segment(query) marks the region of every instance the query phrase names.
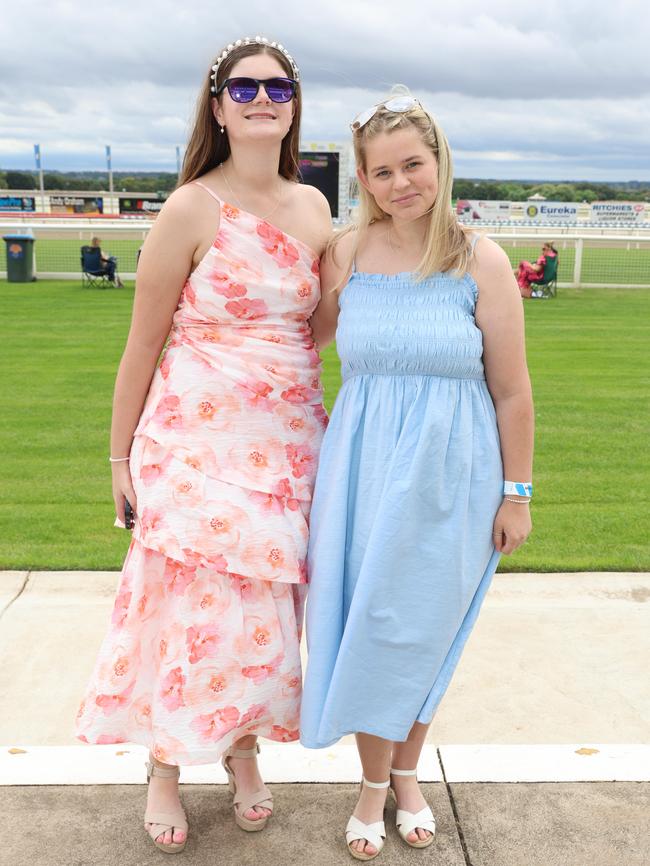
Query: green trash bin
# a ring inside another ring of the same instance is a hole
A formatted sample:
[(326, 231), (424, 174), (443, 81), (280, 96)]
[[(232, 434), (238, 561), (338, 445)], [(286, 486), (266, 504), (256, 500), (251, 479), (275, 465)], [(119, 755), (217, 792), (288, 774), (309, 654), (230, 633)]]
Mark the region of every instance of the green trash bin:
[(3, 236), (6, 246), (7, 272), (7, 278), (9, 282), (31, 282), (36, 280), (33, 264), (34, 262), (33, 247), (35, 240), (34, 236), (13, 234)]

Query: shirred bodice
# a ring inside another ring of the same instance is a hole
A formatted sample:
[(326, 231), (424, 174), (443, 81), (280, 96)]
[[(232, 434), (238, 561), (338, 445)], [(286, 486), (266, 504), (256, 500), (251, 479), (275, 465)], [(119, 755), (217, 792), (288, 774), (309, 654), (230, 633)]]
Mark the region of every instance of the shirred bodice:
[(468, 274), (459, 279), (440, 272), (418, 283), (409, 272), (387, 275), (354, 271), (340, 297), (340, 310), (336, 340), (344, 380), (356, 375), (375, 374), (398, 375), (426, 375), (464, 379), (484, 379), (482, 335), (473, 318), (478, 292), (475, 280)]

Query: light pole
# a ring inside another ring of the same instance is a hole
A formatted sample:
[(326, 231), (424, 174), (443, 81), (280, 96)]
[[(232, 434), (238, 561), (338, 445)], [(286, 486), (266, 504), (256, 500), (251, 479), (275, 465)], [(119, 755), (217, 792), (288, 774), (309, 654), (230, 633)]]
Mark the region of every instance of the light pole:
[(34, 144), (34, 152), (36, 168), (39, 173), (41, 200), (41, 212), (45, 211), (44, 177), (41, 160), (40, 144)]
[(110, 205), (112, 214), (113, 210), (114, 204), (113, 197), (113, 191), (114, 193), (113, 182), (112, 162), (111, 153), (111, 148), (110, 144), (105, 146), (107, 168), (109, 181)]

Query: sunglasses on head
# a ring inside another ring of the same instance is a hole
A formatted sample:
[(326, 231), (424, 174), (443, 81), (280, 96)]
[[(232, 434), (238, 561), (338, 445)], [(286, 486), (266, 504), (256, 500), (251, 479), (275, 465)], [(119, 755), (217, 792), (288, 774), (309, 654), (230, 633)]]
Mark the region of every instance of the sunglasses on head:
[(216, 91), (217, 96), (226, 88), (232, 100), (238, 103), (249, 103), (257, 97), (260, 85), (263, 85), (268, 98), (275, 103), (285, 103), (290, 101), (295, 95), (297, 84), (296, 80), (282, 77), (275, 77), (262, 80), (248, 77), (227, 78)]
[(416, 107), (421, 107), (420, 103), (414, 96), (401, 95), (387, 100), (378, 104), (374, 105), (357, 115), (350, 125), (351, 130), (355, 132), (359, 130), (372, 119), (377, 112), (383, 108), (389, 111), (400, 113), (404, 113)]

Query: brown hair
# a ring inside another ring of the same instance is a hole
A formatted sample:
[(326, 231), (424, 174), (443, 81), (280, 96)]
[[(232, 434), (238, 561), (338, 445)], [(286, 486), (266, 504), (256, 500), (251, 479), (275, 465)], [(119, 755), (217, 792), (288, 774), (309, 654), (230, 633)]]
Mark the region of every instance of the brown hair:
[[(388, 133), (405, 129), (415, 129), (424, 143), (436, 157), (438, 176), (438, 192), (429, 216), (424, 252), (416, 271), (417, 279), (424, 279), (436, 272), (454, 271), (459, 278), (468, 270), (471, 253), (471, 243), (468, 231), (459, 223), (451, 205), (451, 197), (453, 178), (453, 165), (449, 145), (443, 131), (430, 114), (419, 104), (405, 112), (395, 112), (380, 106), (370, 120), (353, 133), (353, 145), (357, 167), (366, 172), (366, 143), (380, 133)], [(358, 229), (352, 255), (353, 262), (361, 238), (371, 223), (390, 218), (377, 204), (373, 196), (360, 183), (359, 188), (359, 211), (356, 225), (349, 227), (333, 239), (334, 246), (340, 236), (350, 230)], [(396, 95), (410, 95), (407, 88), (397, 84), (385, 101)]]
[[(222, 134), (212, 111), (212, 93), (213, 75), (212, 62), (197, 100), (193, 129), (186, 150), (177, 186), (181, 186), (197, 178), (225, 161), (230, 156), (230, 148), (227, 131)], [(282, 142), (278, 172), (281, 176), (291, 181), (297, 180), (299, 172), (299, 139), (302, 102), (300, 86), (298, 83), (294, 99), (294, 113), (290, 129)], [(220, 64), (217, 73), (217, 88), (223, 83), (236, 63), (243, 58), (260, 54), (269, 54), (278, 61), (289, 78), (294, 78), (294, 73), (290, 63), (282, 52), (268, 45), (255, 43), (235, 47)]]

